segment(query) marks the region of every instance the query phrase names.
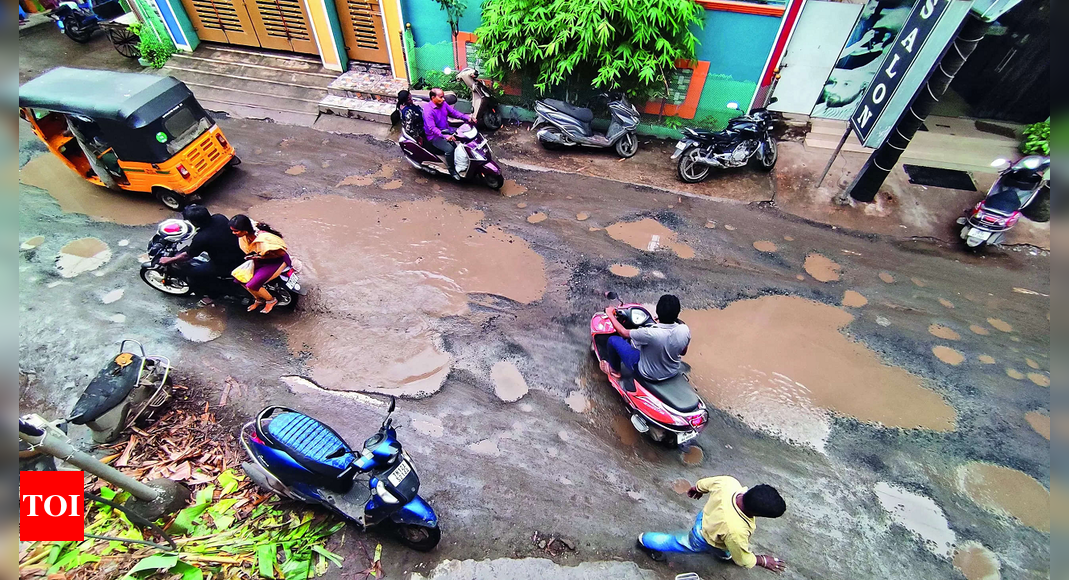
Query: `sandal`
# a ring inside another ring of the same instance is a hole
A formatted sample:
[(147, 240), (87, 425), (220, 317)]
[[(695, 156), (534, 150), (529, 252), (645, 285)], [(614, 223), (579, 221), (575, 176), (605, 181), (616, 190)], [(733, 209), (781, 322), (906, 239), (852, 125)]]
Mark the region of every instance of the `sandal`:
[(257, 299), (247, 308), (247, 312), (252, 312), (265, 305), (265, 301)]
[(197, 303), (197, 307), (206, 307), (213, 306), (214, 302), (211, 298), (207, 297), (202, 297)]
[(262, 309), (261, 313), (266, 314), (270, 313), (274, 306), (277, 305), (278, 301), (277, 299), (272, 299), (274, 300), (267, 301)]

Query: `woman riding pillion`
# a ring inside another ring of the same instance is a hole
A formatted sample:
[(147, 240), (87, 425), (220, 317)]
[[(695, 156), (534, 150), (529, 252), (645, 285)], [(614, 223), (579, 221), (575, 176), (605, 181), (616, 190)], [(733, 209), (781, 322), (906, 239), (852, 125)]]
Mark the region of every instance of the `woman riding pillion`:
[[(277, 277), (291, 265), (291, 260), (281, 233), (262, 222), (254, 222), (246, 215), (240, 214), (233, 217), (229, 223), (231, 231), (238, 237), (239, 246), (251, 263), (252, 274), (244, 284), (254, 299), (253, 304), (249, 306), (248, 311), (252, 312), (262, 307), (261, 313), (268, 314), (279, 301), (263, 287), (266, 283)], [(244, 265), (235, 270), (235, 277), (238, 278), (238, 270), (249, 267)]]

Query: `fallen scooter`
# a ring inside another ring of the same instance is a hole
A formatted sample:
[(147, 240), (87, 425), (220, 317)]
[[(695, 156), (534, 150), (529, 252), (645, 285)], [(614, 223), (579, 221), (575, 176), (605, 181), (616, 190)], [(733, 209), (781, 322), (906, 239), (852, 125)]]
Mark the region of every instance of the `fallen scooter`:
[(959, 236), (969, 249), (976, 249), (1000, 243), (1011, 228), (1015, 226), (1022, 214), (1039, 205), (1042, 195), (1049, 196), (1049, 181), (1047, 175), (1051, 163), (1049, 157), (1034, 155), (1025, 157), (1011, 165), (1006, 159), (998, 159), (991, 165), (1001, 169), (1000, 176), (992, 186), (987, 195), (962, 217), (958, 218), (956, 223), (963, 226)]
[(635, 131), (640, 117), (636, 108), (629, 103), (623, 94), (601, 95), (610, 99), (608, 105), (611, 115), (611, 121), (606, 133), (597, 133), (592, 128), (593, 112), (588, 108), (575, 107), (563, 101), (551, 99), (536, 101), (535, 106), (537, 117), (532, 130), (538, 129), (537, 138), (546, 149), (561, 149), (567, 147), (613, 148), (621, 158), (631, 158), (638, 150), (638, 139)]
[[(136, 340), (126, 339), (121, 342), (119, 354), (110, 361), (91, 381), (76, 403), (67, 421), (77, 425), (86, 425), (92, 432), (92, 437), (95, 443), (109, 443), (115, 441), (125, 429), (139, 420), (148, 420), (171, 396), (169, 376), (171, 369), (169, 359), (163, 356), (147, 355), (142, 344)], [(126, 349), (129, 342), (137, 346), (136, 351)]]
[(263, 409), (254, 420), (247, 423), (241, 428), (240, 439), (250, 460), (241, 465), (251, 478), (265, 490), (306, 503), (321, 505), (345, 518), (362, 530), (377, 527), (388, 528), (407, 546), (418, 551), (430, 551), (440, 542), (441, 534), (436, 513), (418, 494), (420, 481), (409, 455), (398, 441), (391, 417), (396, 401), (392, 396), (387, 413), (379, 430), (365, 441), (359, 451), (354, 450), (330, 427), (308, 416), (288, 408), (273, 406)]
[[(197, 229), (189, 222), (181, 219), (167, 219), (159, 224), (156, 233), (149, 242), (147, 254), (149, 259), (141, 263), (140, 277), (148, 285), (161, 292), (174, 296), (189, 296), (192, 292), (182, 263), (160, 264), (160, 258), (174, 256), (182, 252), (192, 241)], [(265, 284), (264, 288), (278, 300), (277, 307), (294, 307), (299, 297), (307, 292), (301, 285), (295, 268), (290, 266), (278, 276)], [(252, 300), (248, 292), (229, 275), (217, 278), (215, 285), (221, 290), (225, 290), (224, 297), (241, 303), (247, 306)], [(190, 259), (207, 263), (207, 256), (203, 254)]]
[[(655, 442), (663, 442), (673, 445), (683, 445), (694, 439), (708, 422), (709, 414), (704, 403), (690, 383), (687, 374), (691, 368), (685, 362), (683, 372), (672, 378), (662, 381), (650, 381), (639, 375), (631, 376), (624, 374), (618, 377), (611, 373), (607, 374), (608, 380), (624, 400), (631, 412), (630, 420), (635, 429), (641, 433), (647, 433)], [(609, 337), (616, 334), (615, 328), (605, 312), (599, 311), (593, 315), (590, 324), (591, 348), (598, 361), (609, 361), (609, 352), (612, 348), (608, 343)], [(628, 330), (653, 325), (655, 321), (650, 312), (640, 304), (625, 304), (620, 300), (620, 306), (615, 309), (617, 320)], [(607, 292), (606, 297), (611, 300), (619, 300), (615, 292)]]

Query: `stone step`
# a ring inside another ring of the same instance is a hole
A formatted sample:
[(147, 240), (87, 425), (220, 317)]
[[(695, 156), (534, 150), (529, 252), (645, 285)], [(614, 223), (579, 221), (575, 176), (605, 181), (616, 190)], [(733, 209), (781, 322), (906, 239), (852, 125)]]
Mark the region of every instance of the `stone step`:
[(270, 119), (277, 123), (310, 127), (315, 123), (319, 116), (318, 112), (310, 113), (306, 111), (300, 111), (281, 108), (256, 106), (238, 101), (222, 100), (197, 99), (204, 108), (211, 111), (222, 111), (233, 117), (255, 119)]
[[(808, 148), (814, 148), (834, 150), (837, 146), (842, 137), (842, 132), (835, 134), (819, 133), (811, 132), (805, 136), (804, 145)], [(844, 145), (842, 151), (858, 153), (870, 153), (875, 150), (863, 146), (852, 133)]]
[(396, 95), (399, 91), (408, 89), (409, 85), (407, 81), (369, 72), (348, 71), (334, 79), (328, 86), (329, 94), (334, 96), (355, 99), (380, 101), (392, 104), (396, 104)]
[(259, 49), (244, 49), (239, 47), (209, 44), (202, 43), (194, 53), (179, 53), (174, 56), (180, 58), (195, 58), (236, 64), (260, 65), (297, 71), (317, 72), (334, 76), (337, 74), (324, 69), (319, 58), (314, 56), (270, 51)]
[(222, 90), (229, 90), (277, 97), (281, 99), (303, 99), (313, 102), (317, 102), (328, 93), (325, 86), (318, 87), (307, 85), (301, 85), (279, 81), (251, 80), (244, 78), (170, 67), (162, 69), (175, 78), (187, 84), (194, 93), (199, 96), (201, 91), (201, 87), (210, 87)]
[(390, 117), (395, 108), (395, 104), (374, 100), (368, 100), (351, 98), (334, 95), (328, 95), (319, 102), (318, 109), (320, 113), (389, 124), (391, 121)]
[(202, 57), (198, 54), (173, 57), (165, 66), (164, 70), (171, 69), (202, 73), (217, 76), (226, 76), (253, 82), (279, 82), (325, 89), (336, 76), (317, 65), (316, 69), (300, 70), (272, 64), (285, 62), (284, 60), (274, 61), (269, 60), (257, 62), (235, 62)]
[(293, 97), (282, 96), (259, 91), (219, 87), (188, 82), (187, 84), (199, 100), (212, 100), (218, 102), (231, 102), (242, 103), (252, 107), (318, 114), (319, 98)]

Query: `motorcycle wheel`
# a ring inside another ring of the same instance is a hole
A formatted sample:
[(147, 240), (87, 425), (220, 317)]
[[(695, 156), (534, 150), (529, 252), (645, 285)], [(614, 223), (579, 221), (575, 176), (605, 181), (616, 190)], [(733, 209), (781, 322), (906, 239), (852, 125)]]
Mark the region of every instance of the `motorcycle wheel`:
[(633, 132), (628, 132), (618, 139), (615, 145), (615, 150), (618, 156), (622, 158), (629, 158), (635, 155), (638, 149), (638, 140), (636, 134)]
[(680, 179), (686, 183), (697, 183), (705, 180), (708, 176), (711, 170), (709, 166), (699, 161), (700, 149), (697, 145), (693, 145), (682, 153), (677, 163), (677, 173)]
[(503, 121), (500, 113), (494, 107), (489, 110), (479, 120), (479, 121), (483, 129), (491, 131), (495, 131), (501, 128)]
[(775, 139), (770, 136), (766, 136), (766, 140), (765, 144), (768, 152), (769, 152), (766, 156), (762, 157), (755, 155), (750, 159), (758, 169), (766, 172), (771, 171), (773, 167), (774, 167), (778, 157), (778, 151)]
[(93, 31), (93, 27), (83, 27), (75, 18), (67, 18), (63, 20), (64, 34), (74, 41), (83, 44), (87, 43), (90, 39)]
[(192, 291), (186, 281), (176, 277), (165, 278), (163, 274), (158, 270), (150, 268), (142, 268), (140, 272), (140, 277), (145, 283), (163, 293), (176, 296), (182, 296), (187, 295)]
[(428, 552), (434, 549), (440, 541), (441, 537), (441, 532), (440, 528), (436, 526), (432, 528), (411, 524), (394, 524), (394, 530), (400, 542), (412, 549), (422, 552)]
[(492, 189), (499, 190), (504, 186), (504, 178), (499, 174), (489, 173), (485, 173), (481, 175), (484, 184), (485, 184)]

